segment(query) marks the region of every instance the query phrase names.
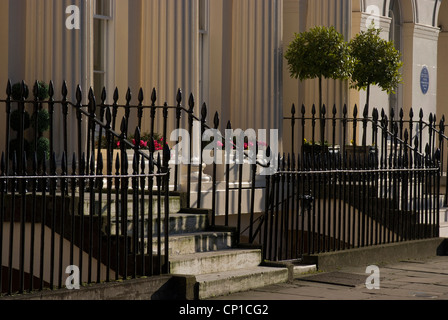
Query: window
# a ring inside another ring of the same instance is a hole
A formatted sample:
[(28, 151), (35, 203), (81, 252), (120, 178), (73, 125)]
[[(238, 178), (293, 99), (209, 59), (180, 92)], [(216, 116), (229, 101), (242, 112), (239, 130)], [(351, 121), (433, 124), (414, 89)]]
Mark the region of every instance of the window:
[(94, 91), (97, 102), (100, 101), (101, 94), (103, 87), (107, 87), (108, 81), (111, 77), (111, 69), (109, 65), (111, 61), (110, 52), (113, 52), (109, 48), (111, 44), (110, 38), (111, 24), (113, 18), (112, 5), (112, 0), (94, 0), (93, 32), (93, 83)]

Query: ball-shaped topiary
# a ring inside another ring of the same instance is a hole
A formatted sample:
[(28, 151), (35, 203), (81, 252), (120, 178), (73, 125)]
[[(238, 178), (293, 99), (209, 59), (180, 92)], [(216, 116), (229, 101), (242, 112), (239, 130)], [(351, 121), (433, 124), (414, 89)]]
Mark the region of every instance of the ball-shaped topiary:
[[(20, 127), (21, 115), (19, 110), (13, 110), (15, 111), (11, 112), (10, 119), (10, 123), (11, 129), (13, 129), (15, 131), (19, 131), (20, 129)], [(26, 111), (25, 110), (24, 117), (24, 130), (28, 129), (30, 126), (30, 116), (28, 112)]]
[(42, 137), (37, 141), (37, 148), (36, 152), (37, 156), (37, 160), (40, 162), (44, 161), (49, 159), (50, 151), (50, 142), (48, 138)]
[[(16, 83), (12, 86), (11, 95), (14, 101), (15, 100), (20, 100), (22, 97), (22, 85), (19, 81), (19, 83)], [(28, 98), (29, 94), (29, 89), (27, 85), (25, 83), (24, 86), (24, 91), (23, 98), (26, 99)]]
[[(46, 131), (50, 128), (50, 116), (49, 112), (45, 109), (42, 109), (38, 111), (37, 116), (37, 125), (38, 133), (41, 134)], [(34, 127), (36, 122), (36, 117), (34, 113), (31, 119), (31, 121), (32, 126)]]

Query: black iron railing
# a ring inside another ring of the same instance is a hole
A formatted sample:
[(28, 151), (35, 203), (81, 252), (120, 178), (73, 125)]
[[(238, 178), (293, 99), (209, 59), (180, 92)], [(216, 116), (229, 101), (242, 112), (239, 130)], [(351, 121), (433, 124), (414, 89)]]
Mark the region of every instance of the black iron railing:
[[(196, 137), (192, 132), (196, 121), (202, 134), (208, 129), (219, 129), (220, 117), (215, 113), (212, 126), (207, 125), (207, 106), (203, 103), (199, 117), (195, 115), (195, 98), (190, 94), (187, 109), (182, 104), (182, 91), (178, 89), (175, 106), (157, 105), (157, 91), (152, 91), (149, 105), (145, 105), (143, 90), (139, 90), (137, 101), (133, 104), (131, 90), (126, 91), (125, 104), (119, 105), (119, 91), (115, 89), (110, 104), (104, 88), (99, 101), (90, 88), (85, 104), (81, 87), (77, 86), (74, 102), (69, 101), (67, 85), (64, 81), (58, 100), (52, 81), (48, 87), (48, 98), (43, 100), (38, 82), (33, 86), (32, 97), (28, 97), (28, 88), (24, 82), (14, 89), (8, 81), (6, 99), (0, 101), (5, 107), (5, 150), (3, 154), (0, 181), (2, 188), (0, 192), (0, 260), (2, 267), (0, 277), (2, 292), (9, 294), (37, 289), (64, 287), (65, 265), (78, 265), (82, 282), (89, 283), (168, 273), (169, 209), (169, 198), (182, 192), (185, 196), (184, 208), (191, 208), (195, 199), (197, 209), (203, 206), (203, 193), (212, 193), (211, 227), (216, 227), (216, 215), (225, 216), (224, 226), (230, 226), (229, 217), (234, 215), (238, 217), (237, 235), (242, 232), (241, 222), (243, 215), (241, 204), (245, 201), (242, 197), (243, 162), (236, 164), (239, 180), (231, 182), (228, 162), (225, 180), (225, 206), (224, 213), (217, 205), (217, 166), (214, 160), (210, 191), (203, 188), (202, 170), (197, 171), (198, 175), (195, 180), (192, 175), (193, 165), (203, 167), (202, 152), (199, 152), (199, 163), (171, 164), (172, 156), (177, 159), (177, 147), (167, 145), (172, 130), (184, 129), (188, 134), (188, 158), (192, 161), (194, 144), (204, 147), (201, 134)], [(265, 166), (257, 161), (251, 167), (251, 194), (250, 217), (253, 222), (257, 167)], [(234, 211), (229, 205), (229, 193), (238, 190), (238, 208)], [(42, 137), (48, 141), (47, 149), (39, 147)], [(145, 135), (141, 130), (146, 120), (150, 131)], [(227, 141), (221, 134), (217, 139), (231, 145), (233, 141)], [(131, 135), (129, 128), (132, 122), (137, 124)], [(229, 120), (225, 129), (232, 129)], [(43, 126), (48, 130), (44, 133), (39, 129)], [(187, 173), (181, 174), (182, 165)], [(249, 157), (247, 149), (243, 156)]]
[[(423, 120), (423, 112), (420, 112), (420, 118), (416, 125), (412, 119), (412, 109), (410, 119), (405, 121), (400, 111), (400, 119), (396, 120), (392, 111), (390, 120), (383, 112), (374, 109), (370, 118), (366, 109), (361, 118), (357, 118), (357, 109), (355, 105), (353, 117), (348, 117), (347, 108), (343, 108), (342, 117), (337, 117), (337, 110), (333, 108), (332, 117), (327, 118), (324, 105), (321, 118), (316, 117), (316, 108), (312, 108), (311, 117), (307, 117), (305, 107), (301, 109), (302, 117), (296, 117), (294, 105), (290, 116), (284, 119), (291, 123), (292, 133), (291, 139), (293, 154), (277, 156), (279, 172), (268, 178), (265, 199), (267, 208), (258, 228), (265, 259), (276, 260), (299, 259), (308, 254), (341, 250), (394, 242), (437, 237), (439, 232), (440, 185), (444, 132), (435, 130), (435, 117), (431, 114), (427, 125)], [(301, 123), (299, 135), (294, 129), (297, 122)], [(352, 131), (349, 139), (349, 126)], [(426, 144), (423, 151), (423, 140)]]
[[(48, 100), (40, 99), (38, 83), (33, 87), (33, 98), (28, 100), (26, 86), (22, 81), (18, 96), (14, 96), (11, 84), (7, 85), (7, 98), (0, 101), (6, 107), (5, 126), (6, 149), (2, 156), (0, 176), (0, 277), (2, 292), (9, 294), (36, 289), (64, 287), (65, 266), (78, 265), (82, 282), (90, 283), (169, 273), (169, 201), (174, 195), (185, 194), (185, 209), (204, 208), (205, 196), (211, 195), (211, 228), (222, 225), (236, 229), (237, 242), (257, 243), (262, 246), (265, 259), (274, 260), (294, 259), (309, 254), (438, 236), (440, 183), (446, 161), (445, 152), (444, 118), (437, 129), (435, 117), (431, 114), (426, 124), (421, 111), (418, 120), (414, 120), (412, 109), (408, 120), (401, 111), (398, 119), (374, 108), (370, 117), (367, 107), (359, 118), (357, 106), (350, 117), (345, 106), (339, 116), (336, 107), (328, 118), (325, 105), (317, 118), (314, 106), (309, 116), (303, 106), (299, 118), (293, 106), (290, 117), (285, 117), (285, 124), (291, 123), (291, 155), (275, 155), (266, 145), (266, 158), (245, 165), (243, 161), (224, 162), (225, 174), (218, 179), (217, 148), (213, 153), (210, 184), (205, 187), (203, 180), (203, 135), (207, 129), (220, 129), (220, 117), (216, 112), (209, 127), (207, 106), (203, 104), (198, 117), (195, 113), (195, 100), (190, 94), (187, 109), (183, 105), (182, 91), (177, 91), (176, 106), (158, 105), (156, 90), (152, 91), (149, 105), (145, 105), (143, 91), (139, 90), (137, 102), (133, 104), (131, 90), (126, 91), (125, 104), (120, 106), (118, 88), (114, 91), (111, 104), (104, 89), (98, 104), (91, 88), (84, 104), (81, 88), (77, 86), (75, 103), (68, 101), (67, 84), (62, 84), (61, 99), (56, 100), (53, 83), (49, 85)], [(180, 129), (188, 132), (188, 163), (172, 164), (172, 157), (178, 161), (178, 137), (171, 151), (167, 143), (172, 131)], [(233, 138), (218, 134), (213, 139), (235, 148)], [(256, 140), (256, 150), (244, 150), (244, 158), (253, 160), (260, 146)], [(40, 127), (45, 120), (39, 113), (48, 114), (48, 132), (42, 133)], [(197, 164), (192, 162), (195, 144), (200, 145)], [(48, 151), (39, 148), (42, 137), (48, 137)], [(277, 167), (271, 175), (260, 176), (260, 170)], [(147, 136), (141, 130), (146, 120), (149, 128)], [(194, 125), (199, 125), (199, 135), (193, 135)], [(224, 193), (224, 203), (217, 201), (220, 193)], [(197, 176), (193, 176), (193, 166), (198, 167)], [(237, 178), (231, 181), (231, 167)], [(242, 204), (248, 204), (248, 210), (243, 212)], [(62, 124), (59, 130), (55, 124), (59, 119)], [(229, 120), (225, 129), (233, 129)], [(224, 160), (230, 158), (228, 147)], [(33, 128), (33, 133), (26, 132), (27, 127)], [(131, 132), (130, 127), (134, 122), (136, 128)]]

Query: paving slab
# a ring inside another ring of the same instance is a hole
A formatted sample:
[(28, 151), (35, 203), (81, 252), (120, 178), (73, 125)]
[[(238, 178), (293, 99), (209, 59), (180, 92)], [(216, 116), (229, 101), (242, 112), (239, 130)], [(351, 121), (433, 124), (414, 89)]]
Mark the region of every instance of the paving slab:
[(422, 260), (404, 261), (379, 266), (380, 289), (368, 290), (365, 283), (370, 274), (366, 273), (367, 266), (347, 267), (337, 271), (325, 272), (318, 272), (297, 277), (292, 282), (274, 285), (236, 294), (215, 298), (214, 300), (332, 300), (418, 300), (423, 301), (448, 300), (448, 256), (437, 256)]

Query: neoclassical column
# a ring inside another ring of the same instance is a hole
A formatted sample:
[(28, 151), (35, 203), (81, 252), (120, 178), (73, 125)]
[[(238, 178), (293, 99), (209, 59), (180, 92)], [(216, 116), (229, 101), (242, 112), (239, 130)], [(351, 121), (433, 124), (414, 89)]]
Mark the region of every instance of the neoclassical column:
[[(63, 82), (67, 82), (69, 95), (68, 99), (74, 102), (77, 84), (81, 86), (84, 96), (84, 102), (86, 102), (87, 93), (92, 81), (91, 52), (91, 33), (92, 1), (74, 0), (25, 0), (25, 18), (22, 22), (25, 26), (25, 36), (22, 40), (24, 48), (24, 58), (21, 62), (24, 67), (24, 75), (23, 79), (31, 89), (36, 80), (48, 82), (53, 81), (55, 92), (55, 100), (60, 99)], [(69, 152), (76, 151), (77, 141), (76, 117), (73, 108), (70, 112), (70, 121), (68, 125), (68, 146)], [(66, 7), (76, 5), (80, 10), (81, 29), (66, 29), (66, 19), (71, 15), (66, 13)], [(54, 121), (55, 132), (63, 132), (62, 112), (56, 109)], [(54, 141), (56, 150), (63, 150), (62, 134), (57, 134)]]
[(276, 0), (249, 0), (245, 1), (233, 1), (232, 55), (231, 76), (232, 81), (231, 92), (231, 116), (233, 127), (240, 128), (267, 129), (280, 129), (279, 136), (281, 138), (282, 119), (283, 115), (282, 104), (282, 68), (283, 62), (282, 19), (282, 1)]
[[(188, 109), (188, 98), (192, 93), (196, 100), (195, 113), (198, 117), (200, 113), (198, 81), (198, 26), (197, 19), (198, 11), (197, 0), (175, 0), (171, 1), (161, 0), (146, 0), (142, 2), (141, 59), (141, 85), (144, 90), (146, 98), (149, 102), (153, 88), (157, 89), (158, 105), (166, 102), (170, 105), (176, 105), (176, 91), (181, 88), (183, 95), (183, 105)], [(162, 121), (156, 121), (156, 130), (161, 130)], [(146, 123), (141, 131), (149, 131), (150, 127)], [(184, 116), (182, 121), (187, 121)], [(168, 119), (174, 119), (173, 115)]]

